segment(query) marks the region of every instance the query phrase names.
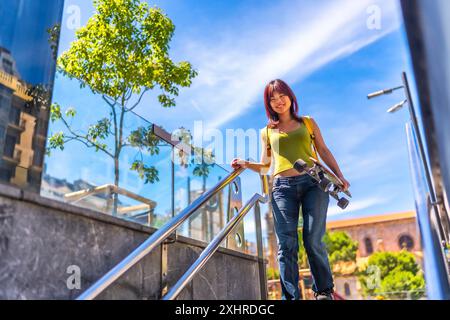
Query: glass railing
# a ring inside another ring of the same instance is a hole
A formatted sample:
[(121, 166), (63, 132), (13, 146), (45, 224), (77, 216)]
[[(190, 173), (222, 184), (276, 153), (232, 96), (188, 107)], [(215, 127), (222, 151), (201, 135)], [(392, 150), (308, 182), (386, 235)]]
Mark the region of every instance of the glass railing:
[[(192, 148), (191, 161), (180, 161), (180, 151), (170, 134), (158, 126), (130, 111), (125, 112), (121, 118), (122, 108), (107, 97), (98, 92), (94, 93), (89, 87), (76, 79), (72, 79), (61, 73), (57, 73), (55, 79), (50, 112), (50, 122), (48, 126), (47, 151), (42, 168), (42, 181), (40, 194), (46, 197), (152, 227), (159, 228), (185, 208), (207, 190), (211, 189), (219, 180), (227, 176), (229, 172), (217, 164), (211, 162), (206, 153), (204, 158), (198, 148)], [(223, 190), (215, 196), (177, 230), (180, 235), (207, 242), (217, 234), (235, 212), (231, 209), (230, 187)], [(75, 29), (66, 27), (67, 21), (63, 20), (60, 28), (59, 56), (68, 49), (76, 38)], [(244, 224), (239, 227), (239, 236), (227, 242), (226, 247), (244, 250), (245, 246)], [(119, 125), (123, 118), (123, 126)]]
[[(179, 234), (194, 239), (209, 242), (225, 225), (228, 220), (229, 196), (229, 188), (227, 187), (214, 196), (183, 224), (179, 227)], [(175, 178), (175, 193), (176, 205), (175, 214), (179, 213), (181, 210), (191, 203), (207, 190), (211, 189), (214, 185), (228, 174), (226, 170), (217, 165), (207, 165), (208, 173), (201, 176), (197, 173), (202, 164), (198, 164), (191, 167), (185, 168), (180, 165), (176, 165)]]
[[(261, 232), (262, 248), (263, 252), (262, 253), (264, 257), (268, 257), (268, 250), (269, 246), (268, 241), (269, 243), (267, 228), (267, 219), (266, 217), (268, 213), (271, 214), (268, 210), (268, 205), (263, 203), (259, 203), (259, 226), (257, 223), (256, 216), (256, 207), (252, 208), (243, 219), (241, 233), (236, 230), (229, 236), (228, 241), (233, 241), (236, 246), (238, 250), (250, 255), (258, 256), (258, 232)], [(244, 235), (243, 239), (239, 239), (241, 234)]]
[[(89, 105), (82, 106), (70, 120), (64, 118), (65, 110), (61, 109), (62, 119), (51, 122), (48, 136), (56, 136), (62, 132), (66, 141), (62, 150), (58, 148), (51, 150), (45, 161), (41, 195), (122, 218), (158, 228), (207, 190), (228, 174), (226, 170), (215, 164), (206, 165), (205, 163), (182, 165), (176, 159), (177, 148), (153, 132), (153, 124), (131, 112), (124, 113), (123, 146), (118, 157), (116, 155), (115, 140), (112, 134), (97, 140), (97, 146), (89, 145), (74, 136), (85, 136), (89, 129), (89, 121), (95, 117), (101, 121), (110, 121), (106, 106), (99, 101), (95, 115)], [(214, 227), (203, 226), (199, 229), (213, 229), (221, 225), (226, 217), (226, 192), (222, 192), (207, 204), (207, 217), (206, 222)], [(196, 221), (191, 230), (185, 229), (183, 234), (189, 235), (198, 234)], [(210, 237), (205, 234), (194, 237), (205, 241)], [(70, 121), (70, 130), (63, 124)], [(55, 87), (56, 95), (59, 88), (58, 83)]]

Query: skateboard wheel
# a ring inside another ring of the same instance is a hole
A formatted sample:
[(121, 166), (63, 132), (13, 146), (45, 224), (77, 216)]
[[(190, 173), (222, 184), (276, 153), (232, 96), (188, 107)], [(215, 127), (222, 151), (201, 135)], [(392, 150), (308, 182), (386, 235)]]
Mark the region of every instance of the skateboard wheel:
[(326, 178), (322, 178), (320, 181), (319, 185), (322, 190), (326, 192), (328, 192), (330, 189), (332, 185), (331, 181)]
[(340, 198), (337, 204), (339, 208), (340, 207), (341, 209), (345, 209), (348, 206), (349, 202), (346, 198)]

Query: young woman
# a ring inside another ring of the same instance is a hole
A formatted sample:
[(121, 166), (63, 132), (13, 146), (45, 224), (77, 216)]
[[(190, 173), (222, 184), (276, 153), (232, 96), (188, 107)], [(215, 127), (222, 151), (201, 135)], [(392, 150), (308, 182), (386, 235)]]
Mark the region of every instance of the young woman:
[(273, 185), (271, 201), (278, 244), (278, 258), (280, 273), (282, 293), (282, 299), (289, 300), (300, 298), (299, 289), (298, 251), (299, 247), (297, 231), (300, 207), (303, 217), (303, 240), (314, 282), (313, 287), (316, 299), (323, 300), (333, 299), (333, 290), (334, 286), (326, 249), (322, 241), (326, 228), (326, 219), (329, 200), (329, 195), (320, 189), (313, 179), (305, 174), (301, 174), (293, 168), (293, 163), (301, 157), (309, 166), (313, 165), (309, 157), (314, 157), (312, 146), (313, 142), (322, 160), (343, 182), (346, 190), (350, 186), (342, 174), (336, 161), (324, 142), (319, 128), (312, 118), (298, 117), (298, 105), (295, 95), (291, 89), (284, 81), (278, 79), (270, 82), (266, 87), (264, 93), (264, 100), (266, 112), (269, 122), (268, 126), (261, 130), (263, 149), (260, 163), (249, 162), (237, 158), (232, 161), (231, 166), (235, 169), (242, 167), (261, 173), (267, 172), (271, 165), (271, 159), (274, 158)]

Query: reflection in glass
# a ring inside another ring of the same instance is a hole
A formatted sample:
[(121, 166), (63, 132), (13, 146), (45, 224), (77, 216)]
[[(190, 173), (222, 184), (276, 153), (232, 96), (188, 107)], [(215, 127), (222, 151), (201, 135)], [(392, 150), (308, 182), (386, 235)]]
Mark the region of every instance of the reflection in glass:
[(39, 192), (48, 123), (50, 101), (55, 68), (55, 54), (63, 5), (63, 0), (44, 0), (40, 1), (22, 0), (2, 0), (0, 7), (0, 156), (0, 181), (18, 186), (24, 189)]

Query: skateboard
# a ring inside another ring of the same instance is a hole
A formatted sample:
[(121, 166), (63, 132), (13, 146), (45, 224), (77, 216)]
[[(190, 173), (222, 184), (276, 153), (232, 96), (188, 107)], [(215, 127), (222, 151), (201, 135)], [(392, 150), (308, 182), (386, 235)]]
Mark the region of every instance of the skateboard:
[(343, 182), (333, 173), (320, 162), (312, 157), (310, 158), (314, 164), (312, 167), (308, 167), (307, 163), (303, 159), (298, 159), (294, 164), (294, 168), (300, 173), (304, 173), (304, 172), (314, 179), (322, 190), (330, 194), (333, 198), (337, 200), (337, 204), (341, 209), (345, 209), (349, 205), (349, 200), (343, 197), (339, 197), (339, 193), (343, 193), (351, 198), (352, 196), (348, 190), (344, 191)]

